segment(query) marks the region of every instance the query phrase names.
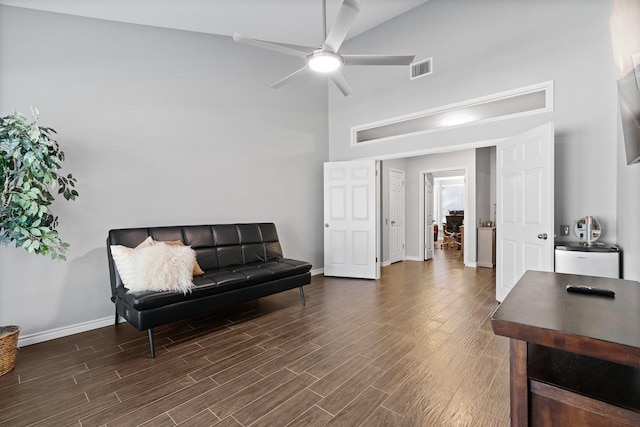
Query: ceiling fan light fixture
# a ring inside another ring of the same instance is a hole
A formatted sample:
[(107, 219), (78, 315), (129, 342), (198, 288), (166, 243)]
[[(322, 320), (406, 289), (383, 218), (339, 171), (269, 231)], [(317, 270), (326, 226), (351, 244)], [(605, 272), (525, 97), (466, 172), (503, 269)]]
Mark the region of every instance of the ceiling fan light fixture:
[(338, 53), (360, 11), (360, 0), (343, 0), (328, 33), (326, 21), (326, 0), (322, 0), (323, 8), (323, 27), (324, 41), (319, 47), (312, 51), (297, 49), (281, 43), (268, 42), (263, 40), (247, 38), (235, 33), (233, 37), (234, 41), (253, 46), (300, 58), (306, 60), (305, 66), (268, 86), (272, 88), (278, 88), (296, 77), (309, 72), (313, 72), (326, 74), (344, 96), (349, 96), (353, 91), (344, 75), (340, 70), (341, 66), (362, 65), (411, 65), (416, 55), (342, 55)]
[(329, 73), (334, 71), (341, 67), (343, 63), (342, 58), (338, 55), (334, 53), (320, 50), (312, 52), (307, 58), (308, 62), (308, 66), (313, 70), (317, 72), (324, 73)]

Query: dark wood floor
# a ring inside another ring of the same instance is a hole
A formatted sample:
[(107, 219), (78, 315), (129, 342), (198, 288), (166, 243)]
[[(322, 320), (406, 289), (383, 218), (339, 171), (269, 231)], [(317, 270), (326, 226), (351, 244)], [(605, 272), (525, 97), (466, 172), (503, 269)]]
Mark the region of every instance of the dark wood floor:
[(223, 313), (157, 328), (157, 358), (149, 358), (146, 332), (139, 332), (125, 323), (21, 348), (14, 371), (0, 377), (0, 426), (138, 426), (334, 426), (507, 426), (509, 417), (508, 340), (492, 335), (488, 317), (495, 307), (495, 269), (462, 267), (461, 251), (437, 249), (434, 260), (425, 262), (405, 261), (382, 269), (382, 278), (377, 281), (316, 277), (306, 289), (307, 305), (302, 307), (297, 289), (238, 306)]

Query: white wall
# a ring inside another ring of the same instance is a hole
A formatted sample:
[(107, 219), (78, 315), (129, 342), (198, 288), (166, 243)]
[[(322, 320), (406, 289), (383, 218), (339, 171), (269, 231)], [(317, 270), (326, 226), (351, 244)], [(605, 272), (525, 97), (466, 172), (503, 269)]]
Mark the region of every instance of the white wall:
[[(431, 0), (422, 6), (345, 43), (343, 53), (417, 54), (417, 59), (433, 57), (433, 75), (409, 81), (407, 67), (347, 67), (345, 73), (356, 93), (345, 99), (333, 87), (329, 89), (329, 117), (330, 157), (333, 161), (418, 152), (512, 136), (549, 121), (555, 121), (555, 224), (569, 224), (586, 215), (596, 216), (605, 229), (604, 241), (616, 242), (616, 175), (617, 158), (616, 115), (617, 104), (609, 24), (611, 2), (607, 0), (592, 1), (574, 0), (552, 1), (504, 0)], [(555, 82), (554, 112), (437, 132), (353, 147), (350, 143), (350, 127), (409, 114), (551, 80)]]
[(61, 263), (11, 248), (0, 247), (0, 324), (20, 324), (26, 337), (113, 316), (106, 257), (105, 240), (109, 228), (165, 225), (267, 221), (276, 222), (285, 256), (311, 261), (315, 269), (322, 268), (322, 163), (328, 159), (327, 136), (327, 89), (324, 80), (297, 81), (276, 91), (266, 87), (298, 67), (296, 59), (233, 43), (231, 38), (88, 19), (10, 7), (0, 6), (0, 115), (16, 110), (28, 113), (30, 105), (41, 110), (41, 124), (55, 128), (67, 157), (65, 169), (78, 178), (79, 200), (56, 203), (54, 213), (60, 216), (60, 234), (71, 246), (67, 262)]

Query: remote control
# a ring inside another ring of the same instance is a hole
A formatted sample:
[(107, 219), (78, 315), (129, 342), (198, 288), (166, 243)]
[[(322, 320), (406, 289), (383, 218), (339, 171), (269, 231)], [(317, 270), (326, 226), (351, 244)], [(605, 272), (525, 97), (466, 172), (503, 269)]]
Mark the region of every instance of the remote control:
[(611, 297), (615, 297), (615, 292), (611, 290), (607, 289), (590, 287), (585, 285), (567, 285), (565, 289), (569, 292), (581, 293), (597, 295)]

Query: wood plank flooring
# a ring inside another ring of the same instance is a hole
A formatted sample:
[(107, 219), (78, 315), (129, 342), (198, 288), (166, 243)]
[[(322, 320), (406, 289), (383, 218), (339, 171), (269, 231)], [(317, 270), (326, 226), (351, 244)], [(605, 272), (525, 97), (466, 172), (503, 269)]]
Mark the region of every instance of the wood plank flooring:
[(404, 261), (382, 269), (382, 278), (376, 281), (315, 276), (305, 289), (307, 304), (302, 307), (297, 289), (241, 305), (225, 311), (156, 328), (157, 358), (150, 359), (146, 335), (125, 323), (21, 348), (14, 370), (0, 378), (0, 426), (220, 426), (505, 426), (509, 424), (508, 340), (493, 335), (488, 319), (495, 306), (495, 269), (462, 267), (461, 251), (437, 249), (434, 260), (424, 262)]

